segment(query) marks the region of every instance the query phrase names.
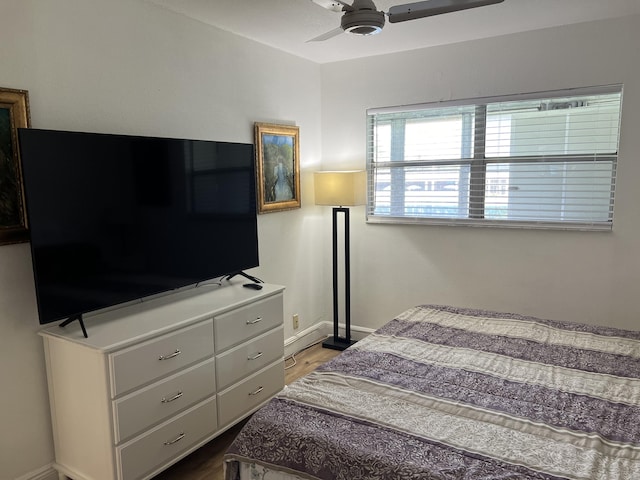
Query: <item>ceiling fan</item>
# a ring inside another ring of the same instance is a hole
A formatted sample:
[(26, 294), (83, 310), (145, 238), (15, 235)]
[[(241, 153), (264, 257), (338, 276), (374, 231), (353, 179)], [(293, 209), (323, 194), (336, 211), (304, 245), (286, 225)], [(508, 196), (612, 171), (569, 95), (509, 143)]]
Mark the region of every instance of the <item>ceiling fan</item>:
[(385, 23), (385, 14), (388, 18), (390, 23), (395, 23), (447, 13), (500, 3), (505, 0), (429, 0), (393, 6), (386, 13), (378, 9), (372, 0), (353, 0), (352, 5), (340, 0), (336, 0), (320, 2), (316, 0), (311, 0), (331, 10), (344, 12), (340, 27), (314, 38), (308, 41), (321, 41), (326, 40), (344, 32), (360, 35), (371, 35), (380, 33)]

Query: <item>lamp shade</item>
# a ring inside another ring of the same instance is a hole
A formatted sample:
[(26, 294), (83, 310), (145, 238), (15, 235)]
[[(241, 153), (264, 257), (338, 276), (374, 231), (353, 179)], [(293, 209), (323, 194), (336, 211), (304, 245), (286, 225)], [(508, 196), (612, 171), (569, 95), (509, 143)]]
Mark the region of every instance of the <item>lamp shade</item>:
[(341, 206), (349, 206), (362, 205), (366, 203), (366, 172), (361, 170), (356, 171), (322, 171), (314, 173), (315, 205)]

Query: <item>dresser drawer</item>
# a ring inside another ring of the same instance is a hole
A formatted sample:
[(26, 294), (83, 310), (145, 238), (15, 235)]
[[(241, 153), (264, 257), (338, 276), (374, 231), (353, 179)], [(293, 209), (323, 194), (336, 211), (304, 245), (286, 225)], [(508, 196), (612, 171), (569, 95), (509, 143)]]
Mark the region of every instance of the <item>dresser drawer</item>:
[(124, 480), (133, 480), (151, 472), (186, 450), (216, 430), (216, 400), (213, 398), (196, 406), (170, 421), (156, 428), (116, 449), (119, 468), (119, 479)]
[(125, 393), (136, 387), (149, 383), (159, 378), (212, 355), (213, 351), (213, 334), (212, 319), (203, 322), (114, 353), (108, 356), (111, 370), (111, 384), (112, 398)]
[(284, 353), (284, 338), (283, 327), (281, 326), (233, 348), (216, 357), (216, 370), (219, 390), (223, 389), (232, 384), (283, 357)]
[(218, 394), (218, 417), (220, 428), (235, 420), (267, 400), (280, 391), (284, 385), (284, 363), (279, 361), (257, 372), (238, 384)]
[(215, 345), (216, 353), (219, 353), (228, 348), (243, 342), (248, 339), (282, 324), (283, 322), (283, 308), (282, 295), (276, 295), (218, 316), (214, 317)]
[(117, 400), (113, 402), (115, 439), (116, 444), (121, 442), (164, 420), (186, 408), (215, 394), (215, 362), (213, 358), (187, 369)]

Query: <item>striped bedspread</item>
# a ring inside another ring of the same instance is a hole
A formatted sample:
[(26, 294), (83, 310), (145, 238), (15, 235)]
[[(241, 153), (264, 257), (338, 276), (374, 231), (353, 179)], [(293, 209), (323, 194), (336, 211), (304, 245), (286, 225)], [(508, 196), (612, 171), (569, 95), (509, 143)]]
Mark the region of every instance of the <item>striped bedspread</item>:
[(257, 464), (264, 470), (279, 470), (307, 479), (345, 480), (400, 479), (512, 480), (521, 479), (640, 480), (640, 332), (552, 321), (514, 315), (438, 306), (421, 306), (410, 309), (311, 374), (291, 384), (250, 419), (226, 454), (226, 480), (238, 479), (238, 460)]

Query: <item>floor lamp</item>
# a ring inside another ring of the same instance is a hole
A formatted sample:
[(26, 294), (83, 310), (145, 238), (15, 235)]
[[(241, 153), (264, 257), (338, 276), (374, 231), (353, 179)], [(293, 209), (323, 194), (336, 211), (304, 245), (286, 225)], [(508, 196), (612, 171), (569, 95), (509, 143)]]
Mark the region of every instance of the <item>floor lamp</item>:
[[(351, 340), (350, 309), (350, 263), (349, 242), (349, 206), (361, 205), (365, 203), (366, 195), (366, 175), (364, 171), (323, 171), (314, 173), (315, 205), (333, 206), (332, 216), (333, 234), (333, 336), (323, 342), (323, 347), (338, 350), (343, 350), (356, 342)], [(344, 291), (345, 337), (339, 337), (339, 287), (338, 280), (339, 276), (338, 253), (338, 217), (341, 213), (343, 217), (344, 235), (343, 249), (344, 253)]]

